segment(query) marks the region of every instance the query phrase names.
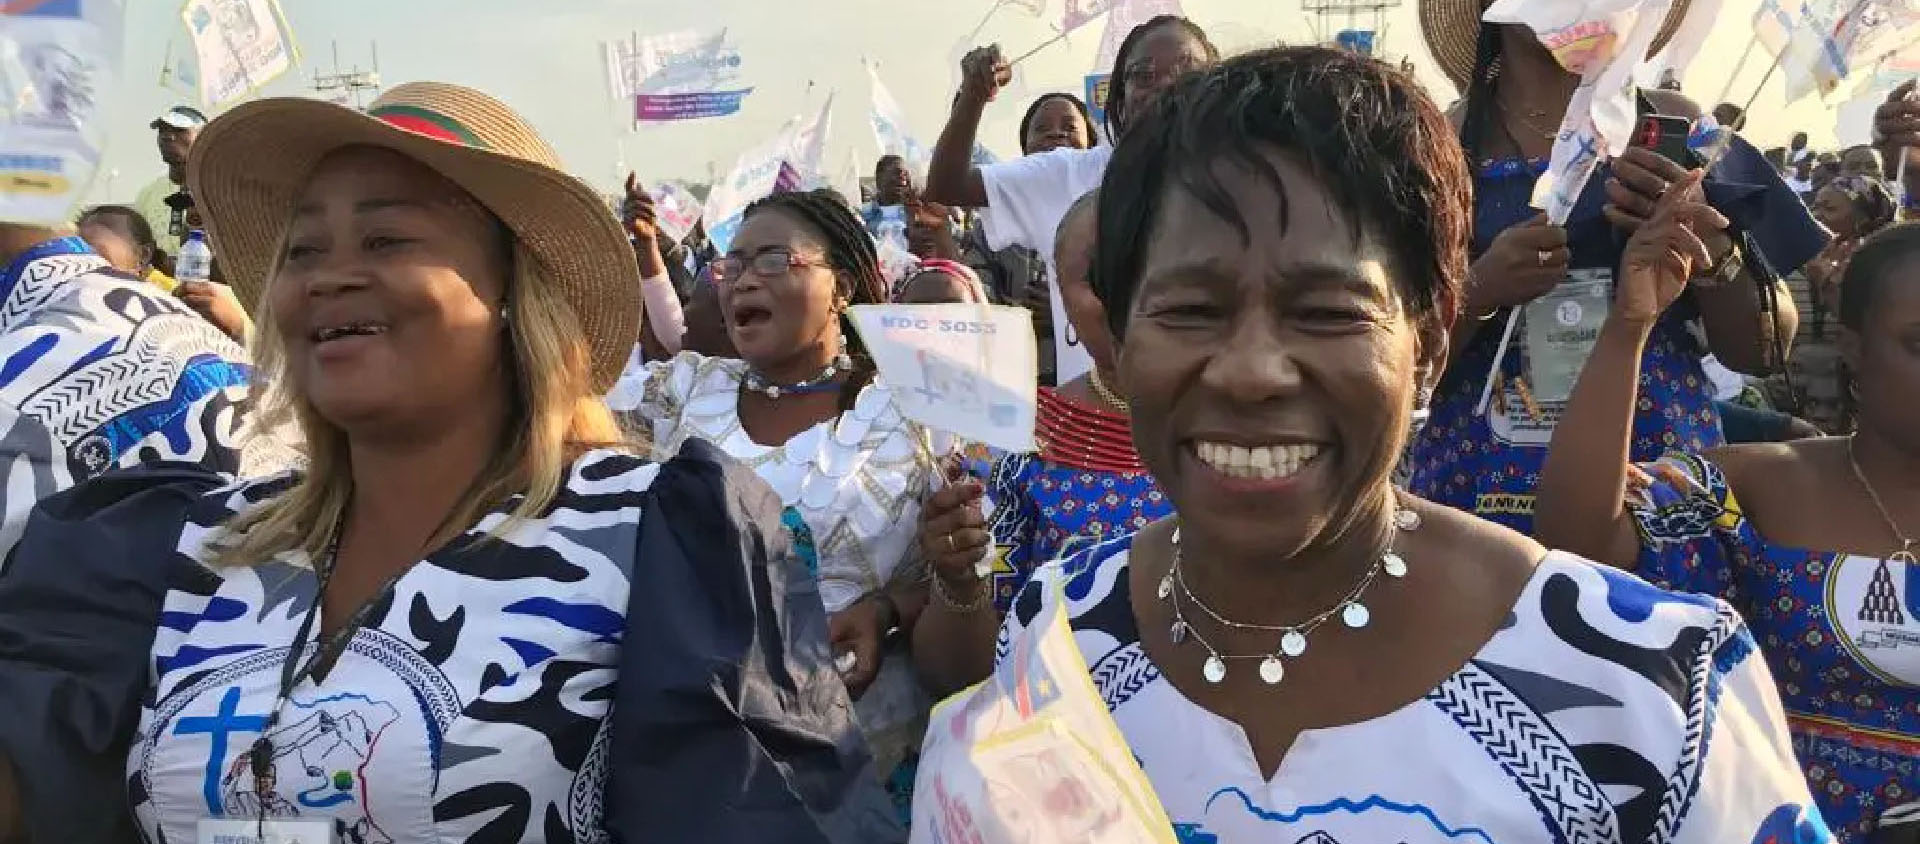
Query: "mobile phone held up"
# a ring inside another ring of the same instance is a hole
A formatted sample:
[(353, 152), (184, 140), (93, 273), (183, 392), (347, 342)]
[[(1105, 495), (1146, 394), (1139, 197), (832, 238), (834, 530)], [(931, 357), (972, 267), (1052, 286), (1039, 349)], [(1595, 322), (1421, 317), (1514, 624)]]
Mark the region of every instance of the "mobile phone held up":
[(1695, 159), (1687, 143), (1692, 127), (1692, 122), (1683, 117), (1654, 114), (1640, 116), (1630, 145), (1651, 150), (1684, 167), (1694, 167)]

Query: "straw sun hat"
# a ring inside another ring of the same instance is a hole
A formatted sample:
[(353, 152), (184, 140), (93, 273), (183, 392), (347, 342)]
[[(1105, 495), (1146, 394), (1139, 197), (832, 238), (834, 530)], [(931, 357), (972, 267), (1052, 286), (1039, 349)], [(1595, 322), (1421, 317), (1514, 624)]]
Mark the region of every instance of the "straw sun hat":
[(643, 307), (638, 270), (627, 235), (595, 190), (563, 172), (553, 150), (524, 119), (494, 98), (468, 88), (418, 81), (392, 88), (363, 112), (319, 100), (273, 97), (240, 105), (209, 124), (194, 145), (188, 166), (188, 183), (239, 300), (255, 310), (300, 190), (319, 160), (342, 147), (362, 145), (391, 149), (423, 164), (472, 195), (507, 226), (541, 264), (544, 278), (572, 307), (582, 325), (591, 354), (593, 387), (602, 393), (615, 383), (639, 337)]
[[(1481, 24), (1483, 0), (1417, 0), (1421, 29), (1430, 53), (1460, 93), (1465, 94), (1477, 58), (1477, 41)], [(1675, 0), (1648, 53), (1649, 57), (1657, 54), (1673, 37), (1685, 17), (1690, 0)]]

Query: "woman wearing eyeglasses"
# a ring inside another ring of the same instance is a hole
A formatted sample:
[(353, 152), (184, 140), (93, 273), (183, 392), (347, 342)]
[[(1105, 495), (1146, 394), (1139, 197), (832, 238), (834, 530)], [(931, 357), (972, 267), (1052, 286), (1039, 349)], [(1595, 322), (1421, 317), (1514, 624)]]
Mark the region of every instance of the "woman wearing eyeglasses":
[(927, 597), (914, 545), (920, 507), (941, 477), (938, 459), (949, 443), (900, 415), (846, 316), (850, 305), (885, 303), (886, 290), (872, 239), (855, 213), (832, 191), (775, 194), (750, 205), (728, 252), (710, 265), (721, 313), (739, 358), (712, 358), (685, 351), (671, 360), (630, 368), (607, 401), (651, 429), (656, 458), (668, 459), (690, 438), (705, 439), (751, 467), (774, 488), (786, 506), (788, 524), (813, 538), (813, 566), (830, 620), (831, 643), (881, 772), (895, 772), (896, 797), (904, 799), (930, 703), (911, 672), (905, 645)]

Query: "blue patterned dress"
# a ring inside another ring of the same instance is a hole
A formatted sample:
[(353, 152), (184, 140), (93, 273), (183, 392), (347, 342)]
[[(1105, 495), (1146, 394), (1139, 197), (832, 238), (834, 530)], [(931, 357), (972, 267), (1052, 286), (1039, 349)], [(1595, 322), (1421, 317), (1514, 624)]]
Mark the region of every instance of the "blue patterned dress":
[(4, 458), (6, 480), (0, 503), (0, 570), (31, 509), (43, 498), (110, 469), (166, 460), (192, 461), (216, 472), (279, 468), (277, 458), (246, 468), (252, 434), (248, 390), (251, 368), (244, 350), (175, 298), (134, 277), (114, 270), (79, 237), (46, 241), (22, 253), (0, 272), (0, 458)]
[[(1411, 492), (1531, 534), (1534, 492), (1562, 403), (1532, 401), (1519, 387), (1528, 361), (1519, 330), (1501, 365), (1501, 381), (1484, 416), (1476, 411), (1507, 316), (1504, 311), (1488, 321), (1454, 363), (1435, 394), (1432, 417), (1410, 451)], [(1643, 359), (1639, 403), (1634, 417), (1632, 455), (1638, 461), (1653, 460), (1669, 450), (1701, 451), (1723, 442), (1712, 386), (1700, 365), (1707, 352), (1691, 326), (1699, 316), (1691, 296), (1684, 296), (1664, 314), (1653, 330)], [(1709, 200), (1739, 228), (1751, 232), (1771, 267), (1783, 274), (1798, 268), (1824, 245), (1825, 235), (1800, 201), (1752, 146), (1738, 138), (1710, 172), (1706, 184)], [(1489, 161), (1477, 176), (1474, 255), (1483, 253), (1499, 233), (1538, 214), (1529, 204), (1533, 184), (1545, 162)], [(1602, 164), (1576, 205), (1567, 224), (1573, 276), (1610, 279), (1621, 258), (1626, 237), (1601, 215), (1610, 168)]]
[(994, 507), (990, 528), (995, 542), (994, 585), (996, 606), (1003, 615), (1034, 569), (1079, 547), (1135, 532), (1173, 509), (1134, 451), (1127, 417), (1066, 399), (1053, 390), (1040, 390), (1037, 430), (1043, 447), (1039, 453), (1006, 454), (995, 463), (987, 490)]
[(1744, 515), (1720, 468), (1696, 455), (1672, 455), (1646, 468), (1654, 483), (1630, 502), (1644, 540), (1637, 573), (1670, 588), (1724, 597), (1746, 616), (1779, 685), (1794, 745), (1814, 795), (1837, 838), (1844, 842), (1868, 842), (1877, 820), (1887, 809), (1920, 800), (1920, 567), (1912, 563), (1788, 547), (1768, 541)]

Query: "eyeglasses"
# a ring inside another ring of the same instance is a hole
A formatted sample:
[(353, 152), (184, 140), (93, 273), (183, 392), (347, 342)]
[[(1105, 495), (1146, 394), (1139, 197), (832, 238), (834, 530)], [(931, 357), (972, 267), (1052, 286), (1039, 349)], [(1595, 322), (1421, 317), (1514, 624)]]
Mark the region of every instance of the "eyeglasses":
[(800, 267), (815, 267), (828, 266), (824, 261), (798, 256), (792, 250), (784, 248), (768, 248), (747, 258), (736, 254), (729, 254), (716, 259), (710, 266), (713, 281), (717, 284), (731, 283), (739, 279), (749, 270), (754, 274), (764, 278), (778, 276)]
[(1169, 82), (1190, 71), (1198, 69), (1202, 64), (1189, 57), (1175, 61), (1165, 68), (1155, 67), (1151, 62), (1140, 62), (1125, 69), (1124, 73), (1128, 84), (1136, 88), (1150, 87), (1162, 82)]

